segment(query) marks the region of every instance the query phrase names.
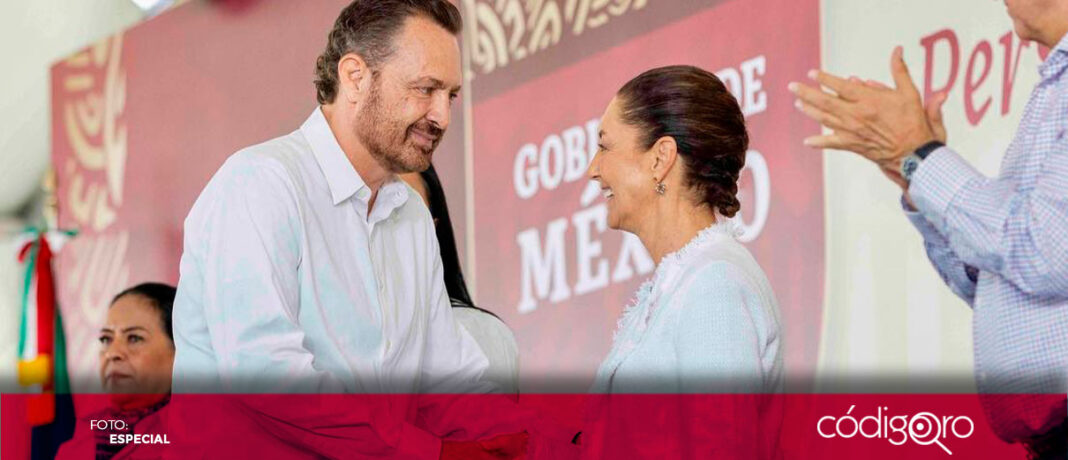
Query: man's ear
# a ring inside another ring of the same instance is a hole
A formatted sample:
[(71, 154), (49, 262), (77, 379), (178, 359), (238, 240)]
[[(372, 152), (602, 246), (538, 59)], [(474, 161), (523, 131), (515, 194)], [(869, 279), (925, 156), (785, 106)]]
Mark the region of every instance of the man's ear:
[(663, 136), (656, 141), (651, 150), (654, 155), (654, 162), (652, 167), (654, 178), (659, 182), (664, 181), (673, 168), (678, 157), (677, 146), (676, 142), (672, 136)]
[(359, 55), (355, 53), (348, 53), (340, 58), (337, 66), (338, 76), (338, 97), (343, 98), (343, 100), (353, 104), (357, 103), (362, 100), (370, 90), (372, 78), (370, 69), (364, 59)]

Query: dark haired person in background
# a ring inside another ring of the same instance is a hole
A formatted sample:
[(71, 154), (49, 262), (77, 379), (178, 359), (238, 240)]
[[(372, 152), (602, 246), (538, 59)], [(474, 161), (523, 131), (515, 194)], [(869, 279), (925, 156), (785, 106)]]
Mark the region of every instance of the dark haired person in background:
[(100, 377), (105, 391), (113, 395), (112, 400), (117, 407), (156, 405), (164, 401), (170, 392), (175, 348), (173, 340), (172, 313), (176, 290), (173, 286), (159, 283), (143, 283), (128, 289), (116, 295), (109, 309), (107, 323), (101, 328), (99, 340), (101, 347)]
[[(92, 414), (77, 423), (75, 436), (60, 448), (57, 458), (87, 458), (108, 459), (121, 452), (125, 455), (144, 455), (146, 450), (158, 447), (144, 444), (111, 444), (109, 438), (110, 434), (152, 434), (165, 433), (161, 426), (160, 410), (167, 405), (171, 391), (172, 370), (175, 350), (172, 333), (172, 309), (176, 291), (174, 287), (158, 283), (142, 283), (116, 295), (109, 308), (106, 321), (100, 331), (100, 376), (104, 391), (110, 395), (110, 407)], [(122, 420), (131, 429), (125, 430), (90, 429), (90, 420)]]
[[(749, 136), (738, 103), (716, 76), (693, 66), (672, 66), (648, 70), (625, 84), (609, 104), (602, 118), (598, 152), (589, 166), (588, 177), (599, 182), (607, 201), (608, 227), (636, 234), (658, 265), (652, 279), (641, 286), (632, 305), (625, 309), (610, 352), (599, 368), (592, 393), (774, 393), (783, 391), (782, 342), (777, 302), (767, 278), (747, 249), (735, 239), (731, 218), (738, 212), (737, 181), (746, 157)], [(726, 435), (704, 445), (690, 445), (706, 456), (720, 454), (726, 458), (763, 458), (770, 455), (768, 445), (748, 436), (770, 404), (762, 402), (751, 407), (743, 404), (704, 411), (697, 409), (679, 425), (680, 430), (707, 430), (713, 420), (729, 418), (721, 427)], [(686, 431), (682, 438), (698, 444), (709, 440), (696, 432)], [(777, 438), (777, 430), (763, 434), (769, 439)]]
[(518, 347), (513, 333), (502, 320), (490, 311), (475, 306), (468, 291), (464, 278), (443, 188), (433, 165), (421, 173), (406, 174), (401, 177), (418, 192), (426, 203), (434, 222), (442, 259), (445, 286), (457, 321), (472, 335), (490, 362), (485, 375), (491, 381), (499, 385), (506, 394), (518, 394), (518, 382), (519, 362)]

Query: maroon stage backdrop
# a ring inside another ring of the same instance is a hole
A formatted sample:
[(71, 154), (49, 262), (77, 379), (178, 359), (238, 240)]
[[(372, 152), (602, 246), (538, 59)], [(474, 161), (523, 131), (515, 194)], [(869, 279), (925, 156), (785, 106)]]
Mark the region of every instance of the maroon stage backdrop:
[[(569, 391), (583, 391), (610, 344), (617, 317), (641, 281), (652, 275), (654, 265), (636, 238), (606, 228), (604, 203), (583, 173), (595, 149), (598, 118), (617, 88), (641, 71), (667, 64), (693, 64), (716, 72), (738, 98), (748, 118), (752, 141), (740, 194), (742, 237), (770, 276), (783, 312), (788, 376), (807, 376), (815, 369), (820, 331), (824, 264), (822, 166), (817, 153), (801, 149), (801, 139), (818, 128), (793, 109), (785, 84), (819, 65), (818, 0), (656, 1), (464, 1), (467, 94), (434, 161), (442, 174), (460, 245), (480, 305), (499, 314), (514, 330), (521, 346), (523, 389), (537, 389), (537, 382), (570, 382)], [(57, 173), (61, 225), (82, 232), (59, 256), (58, 283), (76, 392), (96, 389), (96, 332), (111, 296), (126, 286), (151, 279), (177, 283), (183, 218), (211, 174), (237, 149), (294, 131), (315, 106), (312, 69), (343, 0), (312, 2), (253, 1), (231, 2), (190, 2), (72, 56), (52, 68), (53, 158)]]

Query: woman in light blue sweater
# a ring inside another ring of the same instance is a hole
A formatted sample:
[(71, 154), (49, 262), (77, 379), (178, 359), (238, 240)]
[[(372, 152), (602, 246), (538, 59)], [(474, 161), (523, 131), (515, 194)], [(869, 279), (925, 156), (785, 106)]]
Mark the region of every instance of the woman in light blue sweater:
[[(745, 120), (735, 99), (715, 75), (693, 66), (673, 66), (649, 70), (625, 84), (608, 106), (602, 118), (598, 152), (589, 167), (588, 176), (600, 182), (607, 204), (608, 226), (636, 234), (657, 263), (655, 275), (641, 287), (619, 321), (612, 348), (599, 369), (592, 392), (613, 394), (626, 393), (777, 393), (783, 390), (782, 342), (778, 306), (768, 280), (748, 250), (736, 240), (731, 219), (738, 212), (737, 181), (745, 160), (748, 143)], [(766, 401), (742, 398), (756, 405), (742, 412), (761, 417), (768, 407)], [(753, 445), (746, 435), (730, 439), (753, 448), (757, 457), (766, 451)]]

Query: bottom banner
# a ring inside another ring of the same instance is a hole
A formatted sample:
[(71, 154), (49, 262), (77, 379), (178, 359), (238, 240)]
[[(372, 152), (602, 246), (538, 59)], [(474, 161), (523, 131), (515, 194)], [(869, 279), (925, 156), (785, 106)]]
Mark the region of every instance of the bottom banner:
[[(752, 459), (898, 458), (923, 459), (966, 458), (1026, 459), (1025, 448), (998, 439), (991, 427), (998, 414), (985, 412), (978, 396), (969, 394), (794, 394), (636, 395), (534, 394), (508, 397), (497, 395), (267, 395), (207, 394), (187, 395), (99, 395), (74, 395), (78, 414), (73, 437), (60, 447), (58, 458), (612, 458), (735, 458)], [(30, 401), (37, 395), (7, 394), (0, 396), (0, 454), (5, 459), (31, 458)], [(1065, 395), (1000, 395), (996, 397), (1044, 407), (1042, 418), (1054, 421), (1068, 414)]]

